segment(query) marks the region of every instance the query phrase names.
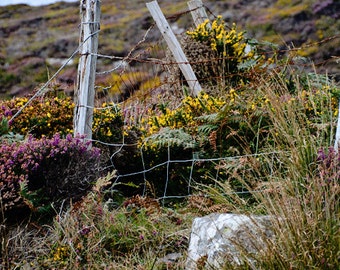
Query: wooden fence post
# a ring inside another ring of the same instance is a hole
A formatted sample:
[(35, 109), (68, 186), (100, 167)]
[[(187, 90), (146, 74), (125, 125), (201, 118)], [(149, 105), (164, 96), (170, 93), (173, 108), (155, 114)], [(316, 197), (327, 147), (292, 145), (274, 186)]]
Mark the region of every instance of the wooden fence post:
[(197, 96), (202, 89), (191, 66), (186, 57), (176, 37), (171, 29), (158, 4), (157, 1), (154, 1), (149, 3), (145, 3), (157, 25), (163, 36), (166, 42), (181, 70), (184, 76), (187, 81), (191, 91), (194, 96)]
[[(188, 6), (194, 21), (196, 27), (201, 24), (206, 20), (209, 19), (206, 12), (202, 1), (200, 0), (193, 0), (188, 2), (187, 1)], [(210, 22), (206, 25), (210, 28), (211, 28), (211, 26)]]
[[(336, 152), (338, 152), (340, 145), (340, 110), (338, 114), (337, 125), (335, 139), (334, 148)], [(340, 100), (339, 102), (339, 111), (340, 109)]]
[(75, 103), (76, 105), (74, 115), (74, 135), (80, 134), (85, 136), (86, 139), (92, 139), (92, 128), (93, 112), (95, 91), (94, 90), (96, 67), (98, 44), (98, 36), (100, 25), (100, 0), (80, 0), (80, 14), (81, 18), (80, 33), (80, 45), (79, 52), (80, 56), (78, 68), (77, 87), (75, 95)]

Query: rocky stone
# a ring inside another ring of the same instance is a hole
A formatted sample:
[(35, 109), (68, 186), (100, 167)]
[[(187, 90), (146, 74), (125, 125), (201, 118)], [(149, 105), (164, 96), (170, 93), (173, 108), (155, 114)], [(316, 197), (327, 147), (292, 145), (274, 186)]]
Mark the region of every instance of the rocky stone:
[(270, 228), (270, 216), (252, 216), (233, 214), (218, 214), (214, 213), (207, 216), (194, 219), (193, 223), (188, 251), (188, 258), (186, 264), (186, 270), (205, 269), (222, 269), (226, 262), (237, 265), (241, 264), (241, 254), (252, 253), (256, 253), (266, 249), (266, 239), (272, 238), (273, 234)]

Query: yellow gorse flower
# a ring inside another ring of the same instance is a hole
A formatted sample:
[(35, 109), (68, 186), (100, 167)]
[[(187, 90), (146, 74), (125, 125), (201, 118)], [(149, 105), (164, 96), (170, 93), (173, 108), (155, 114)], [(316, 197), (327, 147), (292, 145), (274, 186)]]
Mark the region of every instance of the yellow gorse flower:
[(246, 46), (247, 44), (244, 35), (245, 32), (241, 31), (239, 33), (236, 29), (236, 25), (234, 22), (230, 28), (226, 27), (225, 23), (221, 16), (218, 16), (210, 25), (208, 20), (204, 21), (202, 24), (198, 25), (196, 29), (192, 31), (187, 31), (187, 34), (192, 38), (197, 41), (204, 42), (208, 42), (212, 50), (216, 52), (226, 59), (229, 63), (228, 67), (233, 67), (228, 71), (231, 72), (236, 71), (238, 62), (239, 64), (246, 60), (254, 57), (255, 53), (253, 50), (245, 53)]
[(198, 125), (197, 117), (205, 114), (209, 114), (218, 112), (227, 102), (221, 98), (211, 96), (206, 93), (201, 92), (198, 97), (193, 97), (189, 96), (183, 99), (182, 103), (177, 109), (171, 110), (167, 107), (161, 115), (155, 115), (149, 118), (147, 124), (148, 128), (145, 136), (149, 136), (156, 133), (163, 127), (168, 127), (172, 129), (184, 128), (191, 130), (195, 132)]
[[(209, 20), (206, 20), (201, 24), (193, 31), (187, 31), (187, 34), (197, 41), (210, 41), (210, 46), (211, 44), (212, 49), (217, 50), (220, 52), (224, 50), (225, 45), (232, 45), (237, 44), (244, 39), (244, 32), (237, 33), (236, 29), (236, 25), (237, 24), (233, 23), (232, 28), (228, 31), (223, 20), (221, 16), (218, 16), (211, 24), (211, 28), (209, 24)], [(240, 49), (242, 50), (243, 45)]]

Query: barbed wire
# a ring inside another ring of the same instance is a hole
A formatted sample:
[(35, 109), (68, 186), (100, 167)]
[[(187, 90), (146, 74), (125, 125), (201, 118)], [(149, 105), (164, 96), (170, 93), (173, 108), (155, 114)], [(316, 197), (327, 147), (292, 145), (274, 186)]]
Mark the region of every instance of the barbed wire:
[[(146, 38), (151, 30), (154, 26), (154, 23), (153, 25), (149, 27), (143, 37), (129, 52), (126, 57), (125, 57), (121, 59), (122, 61), (127, 60), (133, 60), (133, 58), (131, 56), (132, 54), (136, 49), (139, 45), (145, 42)], [(97, 74), (102, 75), (100, 74), (105, 74), (110, 73), (118, 69), (122, 64), (122, 63), (117, 66), (119, 67), (116, 67), (110, 70), (102, 72), (97, 72)], [(108, 58), (109, 57), (114, 57), (112, 56), (106, 56), (100, 55), (100, 57), (104, 57)], [(97, 56), (99, 56), (98, 54)]]
[(99, 33), (101, 31), (99, 30), (90, 35), (82, 42), (80, 44), (77, 48), (71, 55), (64, 63), (51, 77), (43, 86), (39, 88), (37, 92), (17, 111), (11, 118), (8, 122), (12, 122), (23, 110), (24, 109), (37, 97), (42, 94), (42, 93), (48, 86), (57, 76), (67, 65), (74, 57), (79, 51), (79, 50), (85, 43), (85, 42), (93, 36)]

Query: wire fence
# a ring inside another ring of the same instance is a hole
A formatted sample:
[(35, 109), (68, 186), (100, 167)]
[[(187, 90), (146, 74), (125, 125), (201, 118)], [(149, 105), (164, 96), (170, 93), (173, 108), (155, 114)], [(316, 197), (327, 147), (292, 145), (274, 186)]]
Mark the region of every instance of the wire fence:
[[(178, 101), (185, 95), (184, 90), (187, 85), (178, 68), (178, 64), (171, 55), (155, 24), (151, 24), (144, 34), (142, 38), (129, 52), (126, 56), (109, 55), (98, 53), (97, 75), (96, 94), (95, 110), (107, 109), (100, 106), (103, 102), (113, 102), (122, 106), (124, 125), (135, 126), (155, 105), (173, 101), (174, 106), (178, 105)], [(166, 152), (164, 160), (157, 164), (150, 165), (145, 162), (145, 153), (142, 146), (140, 149), (138, 165), (129, 163), (129, 157), (125, 155), (125, 166), (129, 167), (128, 171), (117, 169), (117, 160), (127, 153), (127, 155), (131, 154), (127, 149), (132, 148), (137, 149), (137, 143), (128, 141), (124, 135), (122, 141), (113, 143), (96, 140), (92, 140), (94, 144), (110, 147), (114, 150), (109, 153), (109, 161), (102, 170), (117, 170), (117, 175), (115, 183), (139, 180), (142, 187), (141, 193), (147, 195), (150, 182), (149, 177), (161, 177), (157, 180), (164, 191), (156, 196), (159, 200), (185, 198), (191, 195), (198, 183), (202, 183), (195, 172), (204, 166), (202, 164), (214, 169), (215, 175), (210, 177), (215, 181), (219, 179), (217, 165), (228, 162), (236, 162), (249, 157), (270, 156), (275, 159), (276, 152), (272, 152), (249, 155), (232, 156), (213, 158), (202, 158), (193, 153), (180, 160), (177, 156), (173, 157), (169, 146)], [(29, 100), (10, 120), (12, 122), (37, 96), (41, 95), (66, 66), (68, 62), (75, 58), (82, 44), (79, 45), (64, 64), (58, 70)], [(339, 35), (325, 38), (321, 41), (308, 44), (298, 48), (277, 49), (269, 48), (263, 51), (263, 55), (286, 55), (292, 53), (340, 38)], [(225, 58), (200, 58), (199, 54), (203, 55), (204, 51), (197, 51), (189, 60), (189, 64), (193, 66), (194, 70), (203, 66), (213, 67)], [(207, 76), (199, 79), (206, 89), (213, 85), (213, 81), (226, 80), (235, 76), (253, 76), (250, 69), (245, 73), (230, 73), (215, 77)], [(186, 29), (176, 29), (176, 34), (186, 52), (196, 48), (186, 43)], [(170, 21), (176, 21), (180, 19), (186, 21), (191, 21), (190, 11), (185, 11), (166, 18)], [(318, 63), (304, 62), (298, 62), (299, 67), (313, 70), (315, 66), (323, 65), (335, 59), (331, 58)], [(246, 185), (231, 193), (239, 195), (251, 194)], [(176, 186), (172, 186), (173, 171), (183, 173), (182, 180), (175, 179)], [(110, 61), (111, 68), (100, 66), (101, 60)], [(185, 185), (185, 189), (178, 193), (178, 184)], [(277, 64), (273, 68), (281, 68), (288, 63)], [(173, 22), (172, 26), (176, 28), (177, 24)], [(193, 22), (189, 28), (194, 28)], [(210, 16), (217, 17), (210, 12)], [(105, 78), (105, 84), (101, 78)]]

